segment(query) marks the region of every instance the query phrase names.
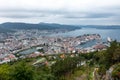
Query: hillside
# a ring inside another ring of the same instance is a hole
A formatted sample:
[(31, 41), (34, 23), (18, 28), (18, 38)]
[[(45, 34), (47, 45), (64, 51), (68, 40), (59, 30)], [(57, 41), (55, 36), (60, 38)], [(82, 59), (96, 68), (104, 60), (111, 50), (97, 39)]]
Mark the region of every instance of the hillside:
[(0, 26), (0, 33), (12, 32), (14, 32), (14, 30), (10, 29), (4, 28)]
[(85, 28), (89, 28), (104, 29), (120, 29), (120, 25), (66, 25), (51, 23), (40, 23), (36, 24), (28, 23), (24, 23), (18, 22), (20, 23), (16, 22), (8, 22), (0, 24), (0, 33), (3, 32), (12, 32), (16, 29), (23, 30), (23, 29), (26, 30), (30, 29), (28, 30), (32, 29), (45, 30), (66, 30), (71, 31), (77, 29)]
[[(5, 31), (7, 32), (8, 30), (12, 31), (10, 30), (18, 29), (22, 29), (26, 30), (29, 29), (33, 29), (46, 30), (54, 30), (58, 29), (63, 30), (72, 30), (79, 29), (81, 28), (77, 26), (67, 25), (55, 24), (41, 23), (37, 24), (23, 23), (16, 23), (6, 22), (8, 23), (4, 23), (0, 24), (0, 29), (1, 31), (0, 32), (4, 30)], [(4, 28), (4, 29), (3, 30), (3, 28)]]
[(1, 64), (0, 67), (0, 80), (120, 80), (120, 43), (115, 41), (114, 41), (110, 43), (110, 47), (107, 48), (107, 50), (93, 52), (91, 53), (81, 54), (77, 53), (65, 54), (60, 54), (46, 55), (42, 55), (34, 58), (30, 58), (20, 59), (16, 61), (14, 61), (14, 60), (6, 64)]

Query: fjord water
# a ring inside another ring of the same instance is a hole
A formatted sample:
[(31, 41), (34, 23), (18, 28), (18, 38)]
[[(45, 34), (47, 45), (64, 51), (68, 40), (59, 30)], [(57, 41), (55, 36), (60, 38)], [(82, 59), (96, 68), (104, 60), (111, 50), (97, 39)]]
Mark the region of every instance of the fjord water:
[(68, 32), (64, 33), (53, 34), (52, 36), (67, 36), (71, 37), (72, 36), (73, 37), (86, 34), (100, 34), (101, 36), (102, 41), (106, 41), (109, 36), (112, 40), (115, 40), (120, 41), (120, 29), (103, 29), (89, 28), (83, 28), (81, 29), (80, 29)]

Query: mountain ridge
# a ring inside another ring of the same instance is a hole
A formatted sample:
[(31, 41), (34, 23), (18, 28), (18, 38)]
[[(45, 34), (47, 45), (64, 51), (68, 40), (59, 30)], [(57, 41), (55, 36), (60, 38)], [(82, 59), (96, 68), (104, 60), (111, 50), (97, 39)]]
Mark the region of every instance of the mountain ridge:
[(51, 23), (53, 24), (49, 23), (40, 23), (36, 24), (28, 23), (14, 22), (8, 22), (0, 24), (0, 29), (3, 28), (4, 28), (5, 31), (5, 29), (8, 30), (21, 29), (27, 30), (28, 29), (32, 29), (45, 30), (54, 30), (58, 29), (63, 30), (70, 30), (81, 29), (81, 27), (72, 25), (66, 25)]
[(38, 23), (31, 23), (17, 22), (4, 22), (6, 23), (1, 23), (0, 26), (0, 33), (3, 32), (12, 32), (16, 30), (14, 29), (22, 30), (22, 29), (26, 30), (30, 29), (29, 30), (33, 29), (44, 30), (69, 30), (70, 31), (83, 28), (89, 28), (104, 29), (120, 29), (120, 25), (66, 25), (68, 24), (64, 25), (66, 24), (51, 23), (46, 23), (42, 22)]

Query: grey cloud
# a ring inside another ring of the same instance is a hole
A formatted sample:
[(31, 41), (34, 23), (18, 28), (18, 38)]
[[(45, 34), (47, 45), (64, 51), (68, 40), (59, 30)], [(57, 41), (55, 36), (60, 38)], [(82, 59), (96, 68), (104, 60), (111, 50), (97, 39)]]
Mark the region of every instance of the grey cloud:
[(53, 19), (56, 15), (57, 16), (61, 18), (70, 19), (94, 19), (107, 18), (120, 16), (120, 15), (119, 15), (112, 13), (87, 13), (83, 12), (79, 13), (75, 12), (71, 13), (67, 12), (63, 12), (61, 11), (62, 12), (58, 11), (60, 12), (56, 11), (51, 12), (53, 11), (47, 11), (49, 12), (45, 11), (41, 12), (43, 11), (28, 11), (26, 12), (21, 12), (23, 13), (19, 12), (21, 13), (17, 12), (12, 12), (4, 13), (0, 13), (0, 17), (9, 18), (14, 18), (15, 20), (15, 18), (19, 19), (32, 18), (47, 18), (45, 17), (53, 16)]
[(68, 15), (64, 15), (65, 18), (69, 18), (70, 20), (70, 18), (75, 19), (87, 19), (90, 18), (88, 19), (93, 18), (93, 19), (100, 18), (107, 18), (111, 17), (116, 16), (116, 14), (110, 13), (84, 13), (84, 15), (83, 15), (79, 13), (75, 14), (71, 15), (72, 14)]
[(117, 16), (111, 13), (91, 13), (93, 14), (89, 14), (88, 13), (87, 18), (108, 18), (113, 16)]
[(52, 15), (56, 16), (57, 15), (61, 15), (69, 13), (68, 12), (63, 10), (64, 11), (58, 10), (39, 10), (35, 9), (37, 10), (33, 9), (35, 10), (22, 9), (16, 10), (18, 9), (8, 10), (10, 9), (6, 10), (0, 10), (0, 17), (11, 18), (25, 18), (38, 17), (47, 17)]
[(48, 15), (46, 14), (41, 13), (29, 12), (2, 12), (1, 14), (0, 12), (0, 17), (7, 18), (20, 18), (18, 19), (26, 18), (39, 17), (46, 17)]
[[(103, 11), (104, 12), (72, 12), (65, 10), (67, 11), (63, 10), (30, 10), (26, 9), (20, 10), (15, 9), (13, 10), (1, 10), (0, 13), (0, 17), (11, 18), (20, 18), (18, 19), (25, 18), (30, 18), (35, 17), (33, 18), (38, 17), (44, 17), (42, 18), (47, 17), (48, 17), (52, 15), (53, 16), (60, 15), (58, 16), (64, 18), (69, 19), (95, 19), (99, 18), (97, 19), (102, 18), (108, 18), (113, 17), (120, 16), (120, 15), (113, 12), (112, 11), (107, 13)], [(118, 13), (120, 13), (119, 11)]]
[[(59, 9), (55, 9), (57, 10), (51, 9), (33, 8), (32, 9), (30, 8), (24, 9), (26, 8), (17, 8), (17, 7), (13, 9), (8, 9), (10, 8), (6, 9), (0, 9), (0, 19), (1, 17), (3, 18), (7, 18), (16, 20), (23, 19), (27, 21), (30, 18), (37, 18), (38, 20), (39, 22), (39, 20), (48, 21), (48, 20), (52, 21), (52, 20), (57, 22), (59, 23), (63, 22), (61, 23), (72, 23), (70, 22), (76, 23), (83, 22), (81, 23), (86, 23), (86, 24), (91, 22), (91, 24), (95, 22), (95, 23), (99, 24), (100, 22), (104, 23), (102, 22), (107, 22), (111, 21), (108, 19), (112, 19), (111, 22), (116, 23), (116, 22), (120, 24), (119, 21), (120, 21), (119, 17), (120, 19), (119, 15), (120, 17), (120, 6), (110, 7), (104, 6), (106, 7), (100, 8), (96, 8), (95, 6), (94, 10), (92, 7), (90, 10), (86, 11), (86, 10), (84, 11), (80, 10), (77, 8), (79, 10), (74, 11), (76, 10), (72, 10), (67, 8)], [(54, 18), (57, 16), (59, 18)], [(51, 15), (53, 17), (50, 17)], [(48, 19), (49, 16), (50, 18)], [(45, 19), (40, 19), (43, 18)], [(97, 19), (99, 20), (96, 20)]]

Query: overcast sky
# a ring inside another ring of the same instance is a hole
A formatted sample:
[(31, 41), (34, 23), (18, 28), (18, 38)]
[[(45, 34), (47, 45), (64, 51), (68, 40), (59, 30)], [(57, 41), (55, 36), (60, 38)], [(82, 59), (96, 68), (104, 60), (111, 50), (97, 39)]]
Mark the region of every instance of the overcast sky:
[(89, 25), (105, 25), (109, 24), (110, 25), (114, 25), (119, 24), (120, 26), (120, 0), (0, 0), (0, 23), (7, 22), (18, 22), (35, 23), (43, 22), (54, 23), (71, 24)]

